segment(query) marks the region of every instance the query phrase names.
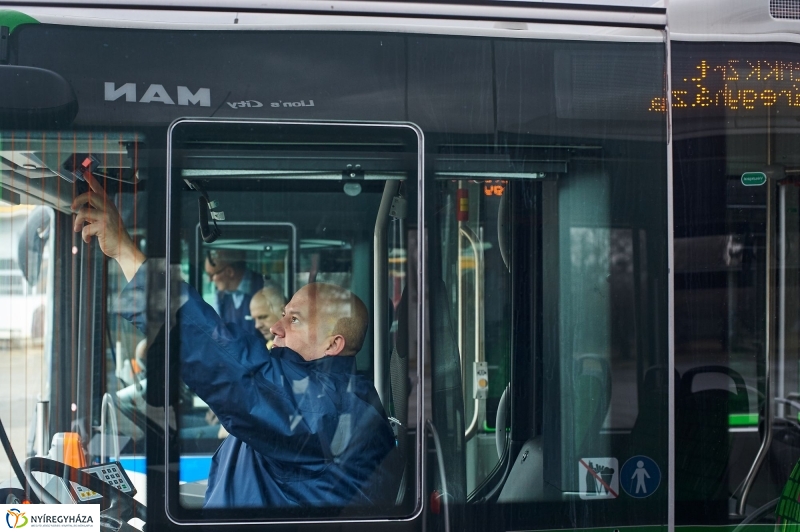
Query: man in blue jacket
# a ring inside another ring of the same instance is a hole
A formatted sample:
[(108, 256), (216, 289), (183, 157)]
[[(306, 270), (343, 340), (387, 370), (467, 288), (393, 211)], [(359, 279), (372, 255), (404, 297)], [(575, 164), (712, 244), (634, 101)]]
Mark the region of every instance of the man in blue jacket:
[(245, 260), (246, 256), (244, 252), (239, 250), (213, 249), (207, 252), (204, 264), (204, 269), (207, 276), (214, 285), (216, 289), (215, 309), (225, 323), (234, 323), (252, 334), (258, 334), (255, 325), (249, 318), (251, 298), (264, 286), (263, 277), (247, 268)]
[[(363, 302), (346, 289), (318, 282), (304, 286), (289, 301), (280, 320), (271, 329), (276, 338), (271, 353), (261, 339), (232, 324), (226, 324), (192, 287), (181, 282), (181, 304), (176, 313), (176, 331), (180, 338), (181, 377), (214, 411), (230, 435), (214, 454), (205, 500), (205, 508), (256, 507), (337, 507), (393, 502), (397, 487), (395, 472), (381, 466), (396, 446), (392, 431), (372, 383), (355, 372), (355, 354), (362, 348), (369, 316)], [(86, 175), (92, 191), (75, 198), (72, 207), (78, 212), (73, 226), (87, 244), (94, 235), (104, 253), (117, 261), (129, 283), (121, 293), (123, 315), (144, 330), (146, 259), (123, 228), (118, 213), (94, 178)]]

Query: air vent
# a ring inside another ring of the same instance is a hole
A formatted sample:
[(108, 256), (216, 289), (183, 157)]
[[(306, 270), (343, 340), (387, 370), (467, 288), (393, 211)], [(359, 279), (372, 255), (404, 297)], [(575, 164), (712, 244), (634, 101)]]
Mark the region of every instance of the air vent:
[(770, 0), (770, 14), (773, 18), (780, 19), (789, 19), (800, 20), (800, 0)]

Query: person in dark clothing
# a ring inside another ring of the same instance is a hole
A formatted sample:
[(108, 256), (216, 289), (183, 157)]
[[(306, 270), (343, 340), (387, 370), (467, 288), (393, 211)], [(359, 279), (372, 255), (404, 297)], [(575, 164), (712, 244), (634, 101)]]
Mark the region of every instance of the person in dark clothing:
[[(392, 502), (397, 491), (397, 474), (382, 465), (397, 446), (391, 428), (371, 381), (355, 373), (355, 355), (362, 347), (368, 323), (368, 313), (362, 301), (344, 288), (316, 282), (302, 287), (287, 304), (281, 318), (270, 328), (275, 337), (272, 352), (267, 350), (263, 339), (249, 334), (235, 324), (225, 323), (191, 286), (181, 282), (181, 297), (175, 324), (179, 337), (183, 379), (214, 411), (229, 434), (213, 457), (204, 506), (208, 508), (252, 507), (338, 507)], [(129, 283), (120, 294), (122, 315), (144, 330), (145, 308), (146, 259), (121, 225), (118, 213), (94, 178), (87, 176), (92, 192), (77, 197), (72, 204), (77, 211), (74, 227), (88, 243), (94, 235), (104, 253), (118, 262)]]
[(261, 334), (256, 331), (255, 324), (249, 319), (250, 303), (253, 295), (263, 288), (264, 284), (262, 276), (248, 269), (245, 260), (245, 253), (239, 250), (213, 249), (207, 252), (204, 267), (205, 273), (217, 289), (215, 309), (225, 323), (234, 323), (251, 334)]

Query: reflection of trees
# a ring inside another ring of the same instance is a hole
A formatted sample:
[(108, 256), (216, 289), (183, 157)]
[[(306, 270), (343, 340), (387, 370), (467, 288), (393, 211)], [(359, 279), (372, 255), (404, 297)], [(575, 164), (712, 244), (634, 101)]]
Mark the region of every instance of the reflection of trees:
[(573, 227), (570, 231), (570, 252), (573, 302), (587, 302), (590, 298), (595, 300), (593, 305), (585, 305), (590, 312), (597, 313), (602, 305), (608, 316), (606, 324), (610, 329), (610, 354), (617, 354), (624, 359), (631, 358), (635, 339), (634, 318), (635, 309), (634, 298), (634, 268), (632, 231), (628, 229)]
[(633, 272), (633, 244), (630, 229), (590, 228), (570, 228), (570, 241), (571, 261), (574, 274), (587, 273), (593, 270), (596, 274), (598, 280), (605, 280), (608, 274), (625, 275), (630, 276)]
[(609, 228), (570, 228), (570, 247), (572, 270), (573, 276), (579, 276), (586, 280), (592, 279), (596, 282), (601, 282), (605, 280), (609, 268), (610, 248)]

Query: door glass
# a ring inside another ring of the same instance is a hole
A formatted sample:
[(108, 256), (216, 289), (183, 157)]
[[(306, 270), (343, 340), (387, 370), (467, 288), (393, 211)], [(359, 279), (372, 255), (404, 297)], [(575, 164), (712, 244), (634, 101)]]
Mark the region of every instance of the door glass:
[(182, 519), (265, 520), (280, 518), (351, 518), (407, 515), (415, 507), (415, 437), (418, 413), (416, 407), (417, 357), (409, 337), (415, 314), (405, 270), (415, 227), (419, 140), (415, 130), (406, 126), (182, 123), (173, 130), (171, 249), (178, 249), (181, 281), (173, 283), (173, 299), (182, 303), (170, 334), (170, 388), (178, 394), (176, 451), (169, 459), (178, 464), (179, 481), (169, 487), (169, 509)]

